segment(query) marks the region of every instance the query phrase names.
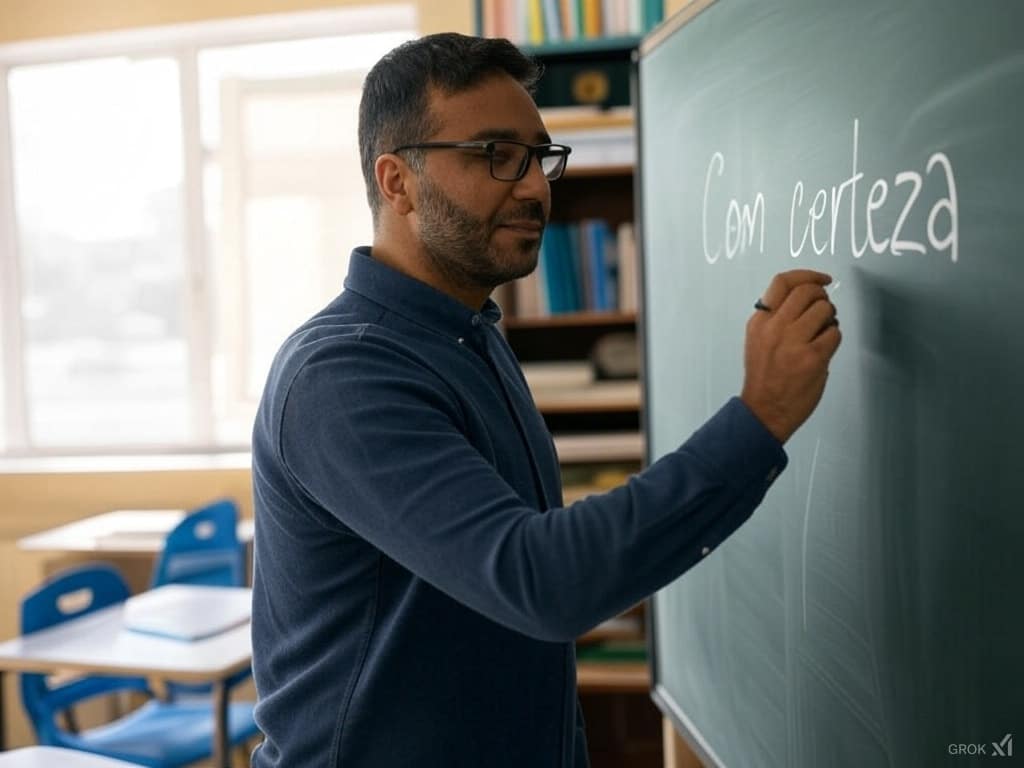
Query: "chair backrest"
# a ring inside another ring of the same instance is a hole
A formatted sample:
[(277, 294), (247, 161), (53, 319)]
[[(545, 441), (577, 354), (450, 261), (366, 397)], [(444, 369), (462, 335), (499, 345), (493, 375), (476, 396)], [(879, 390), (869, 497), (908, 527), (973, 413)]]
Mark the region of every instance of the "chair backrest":
[(222, 499), (190, 512), (167, 536), (163, 550), (155, 565), (152, 580), (152, 587), (175, 583), (220, 586), (245, 586), (244, 570), (245, 552), (237, 537), (238, 508), (233, 500)]
[[(22, 635), (35, 632), (124, 601), (131, 593), (120, 573), (112, 565), (101, 563), (88, 563), (58, 573), (24, 598), (21, 603), (20, 622)], [(142, 678), (98, 677), (79, 678), (63, 684), (54, 684), (43, 674), (23, 674), (20, 679), (23, 704), (41, 745), (59, 744), (56, 714), (78, 702), (98, 695), (130, 690), (149, 692), (145, 682)]]

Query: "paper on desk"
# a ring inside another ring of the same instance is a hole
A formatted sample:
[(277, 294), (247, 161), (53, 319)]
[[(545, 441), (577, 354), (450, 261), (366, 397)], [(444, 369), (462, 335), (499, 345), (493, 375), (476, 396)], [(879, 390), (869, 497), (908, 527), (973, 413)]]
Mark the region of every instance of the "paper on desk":
[(218, 634), (249, 621), (251, 616), (251, 591), (243, 588), (165, 585), (134, 596), (126, 602), (123, 617), (124, 627), (129, 630), (186, 641), (195, 641)]

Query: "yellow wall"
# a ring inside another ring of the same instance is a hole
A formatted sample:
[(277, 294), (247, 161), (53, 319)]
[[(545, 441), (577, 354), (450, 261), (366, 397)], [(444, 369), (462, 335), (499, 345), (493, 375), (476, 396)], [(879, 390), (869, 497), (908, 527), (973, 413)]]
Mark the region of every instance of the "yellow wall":
[[(259, 14), (278, 13), (329, 8), (341, 6), (382, 4), (380, 0), (0, 0), (0, 42), (98, 32), (142, 26), (182, 23)], [(474, 31), (474, 0), (413, 0), (419, 9), (420, 28), (423, 33), (450, 31), (469, 33)]]

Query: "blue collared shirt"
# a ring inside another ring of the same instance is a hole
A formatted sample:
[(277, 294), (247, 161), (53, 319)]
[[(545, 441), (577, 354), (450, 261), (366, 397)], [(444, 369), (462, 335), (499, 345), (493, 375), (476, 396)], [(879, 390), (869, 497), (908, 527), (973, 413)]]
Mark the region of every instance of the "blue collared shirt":
[(255, 754), (253, 766), (384, 768), (402, 766), (575, 768), (587, 764), (575, 685), (574, 637), (645, 598), (700, 560), (747, 519), (787, 460), (780, 446), (738, 399), (733, 399), (679, 449), (659, 460), (617, 489), (563, 507), (559, 467), (553, 444), (516, 361), (495, 323), (501, 313), (491, 300), (478, 313), (439, 291), (381, 264), (364, 248), (354, 250), (344, 292), (287, 339), (272, 366), (253, 432), (253, 477), (256, 522), (253, 624), (254, 673), (259, 699), (255, 716), (267, 739)]

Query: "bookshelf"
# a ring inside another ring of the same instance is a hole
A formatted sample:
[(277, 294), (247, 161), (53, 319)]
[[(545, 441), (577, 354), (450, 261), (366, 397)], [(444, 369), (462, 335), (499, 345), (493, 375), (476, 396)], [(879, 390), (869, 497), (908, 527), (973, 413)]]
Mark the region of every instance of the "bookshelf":
[[(615, 298), (599, 308), (583, 306), (559, 311), (549, 297), (537, 299), (537, 293), (552, 292), (551, 280), (565, 275), (545, 268), (545, 259), (577, 260), (576, 279), (587, 280), (578, 262), (588, 257), (581, 253), (578, 237), (568, 246), (553, 252), (546, 242), (538, 271), (514, 284), (506, 301), (505, 334), (521, 362), (536, 403), (552, 432), (562, 465), (595, 464), (595, 471), (609, 463), (627, 463), (636, 471), (643, 457), (643, 442), (640, 430), (641, 386), (636, 374), (639, 352), (636, 346), (635, 254), (622, 259), (621, 243), (606, 242), (609, 263), (619, 284)], [(552, 184), (552, 214), (547, 239), (552, 227), (570, 227), (579, 222), (599, 221), (620, 240), (633, 221), (633, 167), (620, 165), (574, 167), (570, 165), (564, 178)], [(626, 347), (633, 338), (632, 372), (605, 371), (599, 363), (600, 344), (616, 336)], [(633, 290), (633, 298), (624, 301), (622, 291)], [(585, 294), (587, 289), (577, 286), (577, 295)], [(558, 128), (548, 128), (556, 137)]]
[(629, 105), (631, 101), (630, 84), (633, 51), (638, 47), (642, 37), (663, 20), (664, 0), (475, 0), (477, 34), (486, 37), (505, 37), (544, 64), (545, 72), (535, 94), (536, 103), (542, 107), (576, 104), (598, 105), (604, 108)]
[[(505, 311), (503, 331), (521, 363), (540, 411), (552, 433), (562, 466), (566, 499), (606, 490), (640, 469), (644, 448), (640, 419), (642, 401), (636, 333), (638, 294), (634, 213), (635, 129), (629, 91), (633, 53), (645, 32), (662, 19), (662, 0), (476, 0), (477, 32), (485, 36), (506, 36), (545, 65), (536, 98), (552, 140), (574, 147), (565, 175), (552, 185), (552, 211), (537, 271), (506, 288), (499, 299)], [(632, 370), (608, 370), (600, 364), (600, 346), (615, 337), (627, 351), (632, 338)], [(607, 88), (590, 92), (564, 80), (591, 76), (595, 70), (608, 78)]]
[[(637, 331), (638, 296), (634, 190), (636, 143), (631, 97), (633, 54), (643, 35), (662, 19), (662, 0), (476, 0), (477, 34), (489, 37), (507, 37), (543, 64), (545, 70), (534, 96), (553, 141), (573, 147), (565, 176), (552, 184), (552, 212), (536, 272), (504, 288), (498, 299), (504, 310), (503, 330), (524, 371), (538, 407), (552, 433), (562, 467), (565, 503), (619, 486), (640, 468), (644, 457)], [(577, 682), (588, 729), (591, 768), (627, 765), (639, 768), (662, 766), (661, 718), (649, 697), (650, 673), (646, 659), (645, 606), (641, 604), (587, 633), (577, 641)]]

